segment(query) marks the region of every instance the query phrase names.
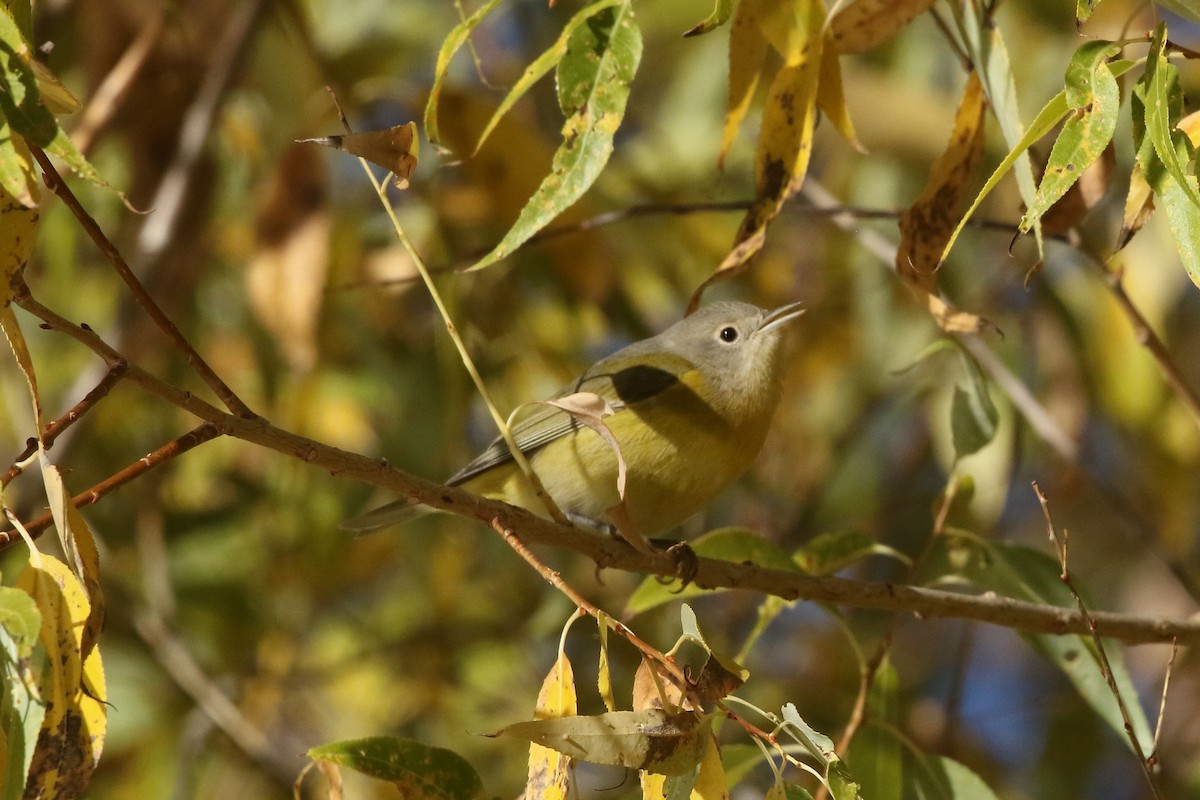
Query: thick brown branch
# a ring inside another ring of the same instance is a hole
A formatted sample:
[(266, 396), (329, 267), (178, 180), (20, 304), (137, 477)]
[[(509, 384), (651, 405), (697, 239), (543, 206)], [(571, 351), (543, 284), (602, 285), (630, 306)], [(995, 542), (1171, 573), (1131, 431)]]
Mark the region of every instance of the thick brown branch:
[[(482, 522), (519, 530), (526, 543), (552, 545), (585, 555), (599, 565), (644, 574), (674, 576), (678, 565), (668, 554), (640, 554), (622, 541), (550, 522), (526, 510), (471, 494), (461, 488), (441, 485), (391, 467), (385, 460), (376, 460), (285, 431), (260, 418), (242, 418), (229, 414), (131, 364), (126, 379), (145, 390), (215, 426), (220, 433), (320, 466), (334, 476), (362, 481), (435, 508)], [(972, 619), (1032, 633), (1090, 634), (1089, 621), (1070, 609), (1036, 604), (992, 595), (970, 595), (896, 584), (858, 581), (835, 577), (817, 577), (700, 557), (695, 582), (699, 587), (743, 589), (785, 598), (912, 613), (917, 616)], [(1092, 612), (1097, 633), (1131, 643), (1166, 642), (1200, 643), (1200, 618), (1172, 619), (1106, 612)], [(65, 333), (101, 356), (108, 363), (119, 363), (123, 358), (92, 330), (73, 325), (28, 296), (20, 293), (14, 302), (44, 321), (50, 328)], [(0, 532), (0, 550), (10, 541), (10, 532)]]
[(41, 167), (46, 185), (64, 202), (96, 245), (110, 262), (130, 290), (133, 297), (174, 345), (183, 353), (188, 363), (231, 411), (243, 417), (252, 417), (253, 413), (211, 368), (141, 284), (121, 254), (75, 196), (42, 149), (31, 146), (31, 151)]

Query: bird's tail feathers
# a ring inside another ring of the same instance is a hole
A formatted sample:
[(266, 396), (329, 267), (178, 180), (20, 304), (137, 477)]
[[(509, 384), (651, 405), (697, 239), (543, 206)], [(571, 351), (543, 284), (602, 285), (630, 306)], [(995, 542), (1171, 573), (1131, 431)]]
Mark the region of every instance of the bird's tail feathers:
[(357, 536), (373, 532), (385, 528), (406, 523), (431, 511), (429, 507), (408, 499), (401, 499), (346, 520), (339, 524), (341, 528)]

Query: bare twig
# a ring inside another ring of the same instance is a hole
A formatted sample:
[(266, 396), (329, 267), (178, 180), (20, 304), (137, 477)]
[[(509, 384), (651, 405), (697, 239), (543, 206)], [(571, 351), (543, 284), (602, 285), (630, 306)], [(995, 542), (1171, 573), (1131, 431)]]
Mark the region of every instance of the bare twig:
[(1166, 709), (1166, 703), (1171, 676), (1173, 672), (1178, 649), (1178, 643), (1175, 639), (1171, 641), (1171, 651), (1164, 677), (1163, 686), (1160, 698), (1160, 705), (1154, 733), (1152, 749), (1147, 761), (1153, 767), (1158, 765), (1157, 756)]
[[(42, 433), (41, 440), (43, 447), (49, 451), (57, 437), (71, 425), (78, 420), (97, 403), (110, 392), (123, 375), (126, 366), (123, 362), (110, 366), (104, 377), (84, 398), (61, 417), (46, 425)], [(30, 437), (23, 452), (14, 459), (14, 463), (4, 475), (0, 477), (0, 487), (4, 487), (24, 471), (23, 465), (38, 449), (38, 438)]]
[(80, 203), (44, 152), (38, 148), (31, 146), (31, 150), (43, 171), (43, 176), (48, 187), (61, 198), (93, 241), (114, 267), (136, 300), (168, 338), (184, 355), (188, 363), (231, 411), (243, 417), (253, 417), (253, 412), (216, 374), (145, 289), (116, 247)]
[(1135, 730), (1127, 704), (1117, 684), (1102, 637), (1097, 631), (1093, 618), (1076, 588), (1068, 568), (1068, 532), (1064, 529), (1060, 535), (1053, 523), (1047, 499), (1035, 481), (1032, 485), (1042, 510), (1049, 538), (1055, 547), (1060, 562), (1060, 578), (1075, 600), (1080, 614), (1088, 624), (1104, 679), (1109, 690), (1116, 702), (1122, 718), (1126, 735), (1129, 740), (1154, 798), (1162, 798), (1149, 760)]
[[(580, 594), (563, 579), (560, 573), (550, 568), (531, 551), (512, 528), (507, 527), (497, 518), (492, 520), (491, 527), (501, 535), (509, 546), (543, 577), (549, 584), (560, 591), (584, 613), (598, 620), (603, 618), (611, 629), (627, 640), (645, 656), (661, 665), (675, 682), (678, 688), (692, 696), (691, 683), (673, 660), (643, 640), (613, 616), (602, 611)], [(698, 708), (699, 698), (691, 697)]]
[[(113, 475), (72, 498), (73, 505), (78, 508), (99, 502), (103, 497), (154, 468), (183, 454), (202, 443), (215, 438), (220, 434), (218, 428), (211, 423), (206, 422), (194, 429), (141, 458)], [(28, 523), (27, 528), (31, 534), (36, 535), (54, 523), (51, 513), (46, 513)], [(4, 544), (0, 538), (0, 548)]]

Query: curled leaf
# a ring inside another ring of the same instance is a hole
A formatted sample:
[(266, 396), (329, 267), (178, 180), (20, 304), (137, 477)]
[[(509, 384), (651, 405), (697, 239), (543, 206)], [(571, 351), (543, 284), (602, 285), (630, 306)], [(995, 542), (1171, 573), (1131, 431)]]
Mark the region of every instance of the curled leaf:
[(409, 187), (409, 179), (417, 164), (418, 147), (415, 122), (407, 123), (382, 130), (297, 140), (301, 143), (313, 143), (338, 149), (367, 160), (388, 170), (394, 177), (396, 188), (405, 189)]

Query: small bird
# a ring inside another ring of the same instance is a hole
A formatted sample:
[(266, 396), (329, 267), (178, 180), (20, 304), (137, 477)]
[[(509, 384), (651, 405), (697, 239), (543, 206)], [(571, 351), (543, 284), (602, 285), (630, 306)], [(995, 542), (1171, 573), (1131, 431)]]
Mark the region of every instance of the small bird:
[[(636, 342), (597, 362), (555, 398), (581, 392), (592, 392), (605, 400), (614, 413), (604, 419), (627, 466), (625, 502), (626, 518), (642, 537), (668, 531), (695, 513), (747, 471), (761, 449), (780, 396), (784, 327), (804, 312), (797, 302), (770, 311), (742, 302), (715, 302), (702, 308), (653, 337)], [(567, 412), (551, 405), (533, 404), (512, 427), (513, 437), (552, 499), (571, 520), (601, 528), (607, 527), (607, 511), (619, 504), (617, 455), (601, 435)], [(546, 518), (549, 514), (511, 455), (503, 438), (498, 438), (475, 459), (446, 482), (480, 495), (509, 502)], [(345, 530), (366, 532), (407, 520), (420, 508), (403, 499), (343, 522)]]

